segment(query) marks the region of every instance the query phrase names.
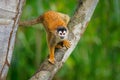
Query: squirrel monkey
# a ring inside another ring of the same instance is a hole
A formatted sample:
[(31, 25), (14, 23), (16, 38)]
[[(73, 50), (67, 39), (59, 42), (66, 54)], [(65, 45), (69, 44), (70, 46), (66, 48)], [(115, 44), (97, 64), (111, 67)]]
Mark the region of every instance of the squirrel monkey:
[[(47, 39), (49, 51), (50, 53), (49, 52), (49, 57), (48, 61), (53, 64), (55, 63), (55, 59), (54, 54), (55, 48), (62, 48), (64, 46), (67, 48), (69, 48), (71, 45), (69, 41), (67, 39), (69, 30), (68, 32), (67, 24), (68, 24), (70, 18), (68, 17), (70, 16), (57, 12), (53, 11), (49, 11), (45, 13), (41, 16), (42, 18), (42, 22), (44, 26), (47, 33)], [(61, 43), (62, 43), (62, 45), (58, 44)]]

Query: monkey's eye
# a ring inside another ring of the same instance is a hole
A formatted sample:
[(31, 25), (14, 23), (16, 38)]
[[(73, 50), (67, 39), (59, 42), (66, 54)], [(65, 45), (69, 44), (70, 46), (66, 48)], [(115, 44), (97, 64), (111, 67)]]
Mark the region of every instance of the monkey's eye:
[(62, 33), (59, 34), (62, 35)]
[(63, 31), (63, 35), (67, 34), (66, 33), (66, 31)]
[(59, 31), (59, 35), (62, 35), (62, 31)]

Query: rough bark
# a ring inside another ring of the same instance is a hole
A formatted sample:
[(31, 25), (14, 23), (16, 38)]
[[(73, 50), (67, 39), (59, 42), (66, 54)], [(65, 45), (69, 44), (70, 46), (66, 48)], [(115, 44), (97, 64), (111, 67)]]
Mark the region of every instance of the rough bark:
[(0, 0), (0, 80), (5, 80), (6, 78), (10, 63), (12, 56), (12, 54), (14, 46), (15, 37), (18, 26), (18, 22), (21, 12), (22, 6), (24, 2), (24, 0)]
[(70, 31), (69, 38), (69, 39), (71, 42), (72, 43), (71, 48), (67, 49), (66, 48), (60, 49), (55, 51), (55, 57), (56, 61), (54, 65), (49, 63), (47, 59), (46, 59), (40, 67), (38, 71), (32, 76), (30, 80), (51, 80), (57, 71), (61, 68), (63, 64), (68, 58), (76, 46), (87, 26), (88, 22), (89, 22), (91, 17), (98, 2), (98, 0), (79, 0), (79, 4), (76, 11), (74, 15), (71, 19), (71, 20), (68, 25)]

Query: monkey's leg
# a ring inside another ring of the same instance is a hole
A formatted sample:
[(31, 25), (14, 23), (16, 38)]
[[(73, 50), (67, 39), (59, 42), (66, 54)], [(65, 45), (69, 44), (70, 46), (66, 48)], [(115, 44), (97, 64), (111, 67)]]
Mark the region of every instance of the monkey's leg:
[(58, 45), (55, 46), (55, 48), (60, 49), (62, 48), (62, 46), (58, 44)]
[(54, 64), (55, 60), (54, 54), (55, 46), (55, 42), (53, 42), (54, 40), (53, 41), (54, 37), (51, 35), (53, 34), (49, 34), (47, 38), (48, 38), (48, 43), (49, 53), (49, 57), (48, 61), (53, 64)]
[(69, 40), (64, 40), (63, 42), (63, 46), (67, 47), (65, 48), (70, 48), (71, 44)]
[(55, 47), (51, 46), (53, 47), (49, 47), (49, 49), (50, 53), (48, 61), (53, 64), (55, 63), (54, 52)]
[(67, 25), (70, 20), (70, 17), (66, 14), (61, 13), (57, 12), (65, 22)]
[(63, 47), (63, 42), (58, 43), (55, 47), (55, 48), (60, 49)]

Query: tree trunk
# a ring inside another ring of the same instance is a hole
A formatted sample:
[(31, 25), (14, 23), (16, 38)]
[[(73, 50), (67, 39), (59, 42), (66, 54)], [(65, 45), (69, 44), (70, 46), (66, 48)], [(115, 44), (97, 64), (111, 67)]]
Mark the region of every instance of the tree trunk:
[(18, 26), (18, 22), (21, 12), (22, 7), (24, 2), (24, 0), (0, 0), (0, 80), (5, 80), (6, 78), (10, 63), (12, 56), (12, 54), (14, 46), (15, 37)]

